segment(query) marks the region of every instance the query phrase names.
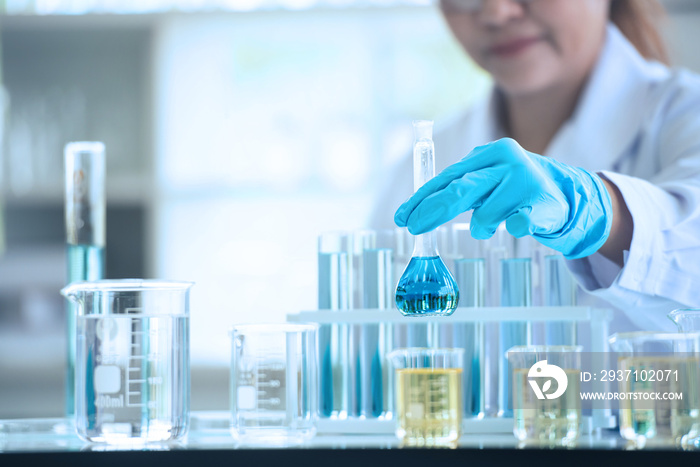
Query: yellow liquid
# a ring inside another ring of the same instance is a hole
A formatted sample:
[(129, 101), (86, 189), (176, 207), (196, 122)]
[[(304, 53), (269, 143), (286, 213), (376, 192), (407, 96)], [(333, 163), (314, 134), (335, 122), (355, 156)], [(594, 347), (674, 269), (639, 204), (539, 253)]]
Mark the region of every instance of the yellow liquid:
[[(698, 392), (700, 379), (700, 358), (666, 357), (648, 357), (624, 357), (619, 359), (619, 368), (624, 372), (630, 369), (630, 376), (619, 383), (620, 392), (635, 394), (639, 399), (629, 399), (620, 400), (620, 434), (624, 438), (645, 446), (651, 439), (653, 444), (674, 444), (682, 446), (697, 444), (700, 439), (700, 396)], [(641, 398), (644, 393), (670, 393), (682, 393), (682, 399), (674, 400), (654, 400)], [(662, 377), (653, 381), (648, 380), (651, 372)], [(647, 378), (642, 377), (645, 370)]]
[(418, 369), (397, 369), (397, 406), (398, 420), (397, 435), (401, 442), (401, 446), (456, 448), (461, 434), (462, 414), (462, 369), (437, 369), (422, 368)]
[(548, 445), (569, 446), (574, 445), (579, 436), (581, 421), (580, 377), (580, 370), (570, 369), (564, 369), (568, 381), (567, 388), (561, 396), (555, 399), (538, 400), (528, 381), (528, 369), (514, 370), (513, 382), (514, 434), (521, 441), (541, 443)]

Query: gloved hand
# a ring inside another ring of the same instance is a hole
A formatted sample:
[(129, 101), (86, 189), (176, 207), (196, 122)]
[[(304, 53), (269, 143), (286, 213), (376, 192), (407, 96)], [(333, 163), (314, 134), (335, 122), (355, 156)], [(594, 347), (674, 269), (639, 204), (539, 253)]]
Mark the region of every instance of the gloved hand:
[(568, 260), (592, 255), (604, 244), (610, 232), (612, 221), (612, 208), (610, 195), (599, 177), (582, 169), (569, 166), (552, 159), (528, 152), (512, 139), (505, 138), (474, 149), (463, 159), (447, 168), (420, 188), (416, 193), (399, 207), (395, 214), (395, 222), (399, 227), (407, 226), (410, 233), (415, 235), (427, 232), (452, 219), (459, 214), (473, 209), (470, 227), (474, 239), (486, 239), (492, 236), (501, 222), (506, 221), (506, 228), (515, 237), (530, 235), (541, 243), (562, 253)]

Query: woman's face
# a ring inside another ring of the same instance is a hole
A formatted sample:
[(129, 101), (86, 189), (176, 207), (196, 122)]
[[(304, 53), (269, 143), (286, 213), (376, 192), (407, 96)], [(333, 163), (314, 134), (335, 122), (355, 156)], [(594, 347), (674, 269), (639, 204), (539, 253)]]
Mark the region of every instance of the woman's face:
[(486, 70), (507, 95), (514, 96), (538, 92), (559, 84), (578, 82), (589, 73), (597, 58), (604, 39), (604, 32), (608, 17), (609, 0), (441, 0), (442, 9), (447, 22), (454, 35), (474, 61)]

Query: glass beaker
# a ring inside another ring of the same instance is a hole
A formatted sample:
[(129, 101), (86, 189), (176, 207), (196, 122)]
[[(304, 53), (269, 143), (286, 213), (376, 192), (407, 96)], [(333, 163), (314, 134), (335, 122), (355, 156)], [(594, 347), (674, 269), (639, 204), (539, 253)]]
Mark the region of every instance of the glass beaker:
[(462, 404), (462, 381), (464, 349), (432, 348), (405, 348), (392, 351), (387, 356), (396, 371), (395, 386), (397, 419), (396, 433), (402, 447), (441, 447), (456, 448), (462, 432), (463, 409)]
[(188, 282), (128, 279), (75, 282), (62, 289), (61, 293), (77, 305), (75, 392), (75, 421), (78, 435), (87, 441), (115, 444), (123, 443), (168, 441), (182, 437), (187, 431), (189, 423), (190, 377), (189, 352), (189, 290), (193, 283)]
[(512, 401), (514, 424), (514, 435), (520, 441), (526, 444), (532, 443), (549, 446), (574, 446), (579, 436), (581, 427), (581, 407), (580, 390), (582, 346), (515, 346), (507, 351), (507, 357), (512, 377)]
[[(397, 307), (404, 316), (427, 316), (431, 315), (444, 316), (451, 315), (457, 307), (459, 299), (459, 291), (455, 280), (439, 254), (437, 247), (437, 240), (435, 230), (415, 237), (413, 254), (397, 285), (395, 299)], [(413, 122), (414, 134), (413, 156), (414, 160), (414, 189), (417, 190), (435, 176), (434, 157), (434, 146), (432, 138), (433, 121), (418, 120)]]
[(231, 433), (240, 443), (284, 446), (300, 443), (314, 436), (316, 431), (318, 403), (317, 372), (317, 326), (313, 324), (250, 324), (233, 326), (230, 334), (232, 342), (230, 384), (231, 418)]
[(673, 444), (683, 447), (698, 447), (700, 436), (700, 396), (698, 389), (700, 382), (700, 333), (678, 333), (632, 332), (614, 334), (610, 339), (611, 348), (618, 353), (619, 390), (620, 394), (619, 421), (621, 437), (633, 442), (636, 446)]

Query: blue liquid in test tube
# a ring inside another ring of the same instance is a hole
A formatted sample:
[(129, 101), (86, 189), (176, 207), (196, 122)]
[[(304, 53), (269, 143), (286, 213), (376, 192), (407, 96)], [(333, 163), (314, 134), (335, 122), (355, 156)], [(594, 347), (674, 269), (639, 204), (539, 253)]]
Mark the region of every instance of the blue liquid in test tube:
[[(512, 417), (512, 382), (506, 354), (507, 350), (514, 346), (530, 344), (530, 324), (526, 322), (500, 322), (499, 343), (499, 416)], [(501, 306), (505, 307), (518, 306), (531, 306), (531, 262), (530, 258), (501, 259)]]

